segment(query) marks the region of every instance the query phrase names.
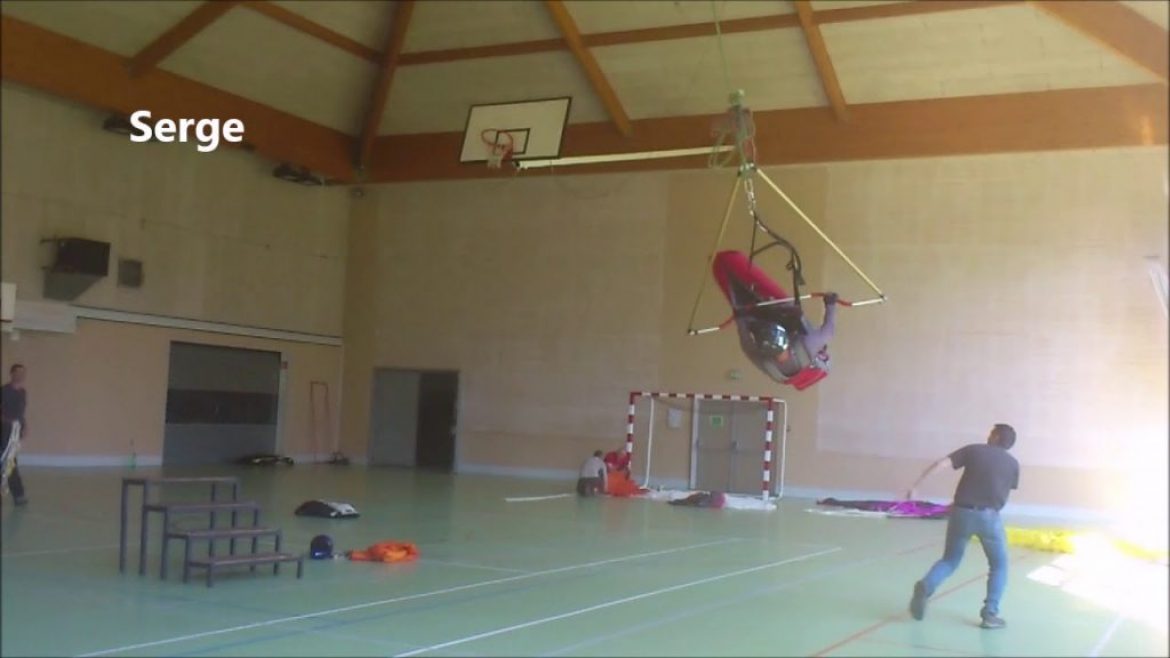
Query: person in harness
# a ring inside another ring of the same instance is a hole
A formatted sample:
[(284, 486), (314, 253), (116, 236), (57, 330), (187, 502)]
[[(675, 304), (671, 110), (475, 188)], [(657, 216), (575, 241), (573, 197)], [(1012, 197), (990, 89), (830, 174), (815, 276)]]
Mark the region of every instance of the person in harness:
[[(698, 328), (696, 320), (708, 279), (704, 276), (691, 311), (687, 332), (693, 336), (708, 334), (736, 325), (742, 350), (754, 365), (776, 382), (803, 391), (826, 377), (830, 366), (828, 346), (835, 333), (837, 306), (855, 307), (884, 303), (887, 299), (880, 289), (756, 163), (755, 128), (750, 109), (746, 107), (742, 89), (730, 95), (731, 107), (714, 128), (718, 141), (709, 163), (714, 167), (736, 164), (736, 176), (708, 263), (731, 308), (732, 316), (716, 326)], [(759, 212), (755, 190), (757, 178), (769, 188), (839, 257), (877, 294), (875, 298), (849, 301), (839, 299), (835, 292), (802, 294), (803, 279), (801, 259), (795, 245), (767, 224)], [(751, 224), (750, 247), (745, 251), (719, 251), (738, 196), (743, 191)], [(793, 275), (791, 295), (755, 266), (757, 257), (776, 246), (788, 252), (787, 270)], [(816, 326), (805, 316), (801, 301), (820, 296), (826, 305), (821, 325)], [(728, 154), (717, 158), (716, 153)]]
[(724, 251), (716, 255), (713, 267), (715, 277), (732, 308), (742, 351), (753, 364), (777, 383), (792, 385), (801, 390), (822, 379), (831, 367), (828, 345), (835, 334), (838, 301), (838, 294), (830, 292), (823, 296), (824, 312), (821, 324), (815, 327), (796, 301), (772, 304), (765, 302), (798, 297), (789, 294), (773, 281), (742, 252)]
[(741, 348), (754, 364), (773, 379), (782, 384), (805, 368), (812, 367), (828, 372), (832, 366), (827, 347), (835, 332), (837, 309), (837, 294), (830, 292), (823, 297), (825, 307), (821, 326), (814, 327), (805, 313), (799, 311), (799, 327), (782, 316), (793, 311), (784, 308), (777, 313), (769, 313), (768, 309), (782, 306), (764, 307), (745, 313), (746, 331), (740, 331)]

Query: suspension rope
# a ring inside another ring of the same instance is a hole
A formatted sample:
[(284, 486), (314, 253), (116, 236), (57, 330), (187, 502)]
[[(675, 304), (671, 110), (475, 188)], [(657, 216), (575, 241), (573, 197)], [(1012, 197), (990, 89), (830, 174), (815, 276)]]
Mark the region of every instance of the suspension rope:
[(708, 258), (706, 270), (701, 280), (699, 291), (694, 302), (688, 323), (688, 334), (694, 335), (698, 332), (695, 328), (695, 319), (713, 267), (718, 248), (721, 243), (730, 218), (736, 196), (742, 183), (741, 179), (737, 177), (730, 193), (723, 218), (712, 249)]
[(744, 177), (744, 189), (748, 204), (748, 210), (753, 222), (749, 252), (749, 263), (753, 263), (756, 252), (757, 229), (764, 227), (760, 219), (758, 213), (753, 181), (751, 176)]
[(722, 65), (722, 69), (726, 90), (730, 97), (733, 93), (729, 72), (729, 68), (723, 41), (721, 26), (718, 14), (717, 6), (715, 0), (711, 0), (711, 5), (713, 20), (716, 31), (716, 39)]
[[(716, 42), (726, 91), (732, 108), (729, 112), (718, 132), (715, 148), (712, 152), (708, 162), (709, 168), (722, 168), (738, 157), (739, 167), (749, 162), (754, 163), (754, 147), (755, 127), (750, 112), (743, 105), (744, 91), (732, 88), (729, 65), (717, 7), (715, 0), (711, 0), (712, 17), (716, 33)], [(729, 137), (734, 138), (734, 151), (723, 152), (717, 149), (724, 145)]]
[(784, 193), (782, 189), (778, 186), (764, 173), (760, 171), (760, 176), (768, 186), (780, 196), (818, 235), (825, 243), (829, 245), (856, 274), (878, 295), (881, 300), (885, 301), (885, 295), (881, 290), (809, 217)]

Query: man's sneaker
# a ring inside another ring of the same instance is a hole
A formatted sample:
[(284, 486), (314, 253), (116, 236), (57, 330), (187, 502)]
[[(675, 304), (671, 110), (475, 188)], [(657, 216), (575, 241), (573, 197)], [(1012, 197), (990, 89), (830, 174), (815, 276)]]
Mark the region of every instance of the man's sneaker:
[(992, 614), (984, 613), (982, 616), (982, 620), (980, 626), (985, 629), (1000, 629), (1006, 627), (1006, 622), (1001, 618)]
[(28, 498), (21, 496), (23, 497), (14, 497), (14, 504), (17, 506), (25, 506), (28, 502)]
[(917, 620), (922, 620), (924, 616), (927, 598), (928, 598), (923, 583), (919, 581), (914, 584), (913, 595), (909, 607), (912, 617)]

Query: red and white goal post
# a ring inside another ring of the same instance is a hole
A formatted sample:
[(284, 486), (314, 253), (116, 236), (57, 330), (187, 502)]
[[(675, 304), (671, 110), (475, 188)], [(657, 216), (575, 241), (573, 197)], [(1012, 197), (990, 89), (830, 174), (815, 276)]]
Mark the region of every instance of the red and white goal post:
[[(633, 391), (629, 394), (627, 418), (626, 449), (631, 458), (631, 472), (633, 472), (635, 436), (635, 421), (638, 398), (647, 398), (650, 403), (643, 487), (649, 483), (651, 459), (653, 453), (655, 401), (667, 399), (680, 400), (691, 400), (694, 405), (692, 415), (691, 486), (694, 482), (696, 453), (694, 443), (697, 439), (698, 401), (706, 400), (757, 403), (763, 406), (765, 414), (763, 434), (761, 497), (764, 501), (783, 498), (786, 460), (788, 407), (786, 401), (777, 397), (724, 394), (682, 393), (651, 391)], [(778, 411), (780, 411), (780, 450), (779, 459), (775, 464), (777, 472), (777, 486), (775, 492), (772, 487), (774, 466), (774, 440)]]

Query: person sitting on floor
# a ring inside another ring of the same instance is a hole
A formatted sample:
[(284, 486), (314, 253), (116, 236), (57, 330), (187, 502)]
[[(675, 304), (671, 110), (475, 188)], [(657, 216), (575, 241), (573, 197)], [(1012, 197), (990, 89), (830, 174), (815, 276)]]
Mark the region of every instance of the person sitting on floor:
[(622, 472), (628, 477), (630, 473), (630, 468), (631, 456), (624, 444), (621, 448), (605, 453), (604, 460), (609, 473)]
[(605, 493), (611, 496), (624, 497), (635, 496), (645, 492), (632, 478), (630, 466), (631, 462), (631, 456), (624, 444), (619, 450), (611, 451), (605, 455), (604, 461), (608, 471)]
[(598, 449), (581, 467), (577, 484), (577, 492), (580, 497), (591, 497), (605, 491), (608, 480), (606, 463), (602, 460), (603, 452)]

